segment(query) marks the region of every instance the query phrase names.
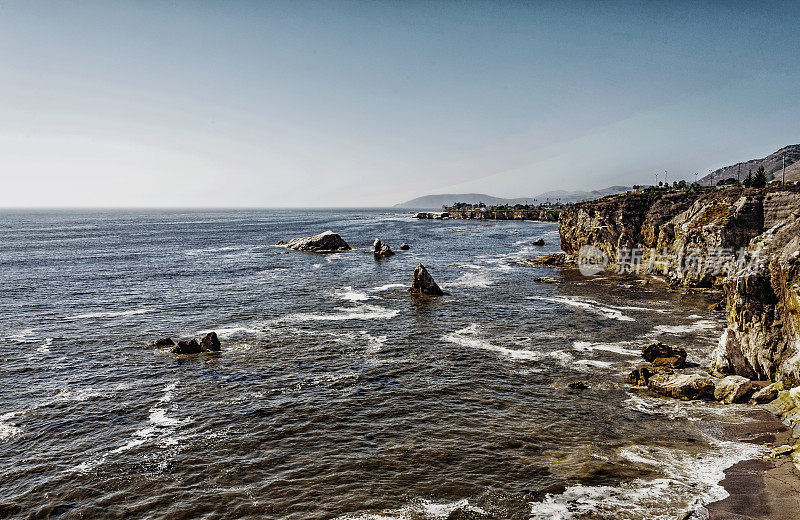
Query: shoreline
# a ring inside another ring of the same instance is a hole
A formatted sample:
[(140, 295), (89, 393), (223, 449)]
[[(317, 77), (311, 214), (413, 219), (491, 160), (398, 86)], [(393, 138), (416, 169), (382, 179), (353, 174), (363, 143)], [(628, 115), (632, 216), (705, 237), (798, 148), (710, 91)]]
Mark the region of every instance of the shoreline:
[[(800, 475), (791, 458), (786, 456), (779, 456), (775, 458), (765, 457), (740, 461), (725, 470), (725, 478), (719, 483), (729, 495), (724, 499), (704, 505), (710, 520), (796, 520), (800, 509)], [(791, 429), (782, 423), (780, 419), (765, 410), (755, 409), (747, 414), (754, 420), (729, 426), (726, 433), (732, 440), (762, 445), (769, 444), (776, 446), (790, 444), (792, 440)], [(696, 518), (696, 515), (689, 515), (687, 519)]]

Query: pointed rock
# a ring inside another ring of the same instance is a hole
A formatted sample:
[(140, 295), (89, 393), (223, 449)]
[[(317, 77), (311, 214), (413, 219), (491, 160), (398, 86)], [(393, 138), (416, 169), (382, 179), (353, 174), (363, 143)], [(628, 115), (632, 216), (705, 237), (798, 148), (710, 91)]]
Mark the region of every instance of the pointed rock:
[(440, 296), (444, 294), (427, 270), (422, 264), (419, 264), (414, 271), (412, 285), (408, 290), (410, 292), (416, 294), (435, 296)]

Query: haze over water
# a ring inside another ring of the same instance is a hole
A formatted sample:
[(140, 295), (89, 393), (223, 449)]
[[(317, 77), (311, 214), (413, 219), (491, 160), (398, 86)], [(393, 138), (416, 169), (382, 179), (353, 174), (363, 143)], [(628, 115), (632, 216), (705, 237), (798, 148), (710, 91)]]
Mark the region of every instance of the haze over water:
[[(638, 363), (641, 344), (653, 338), (688, 347), (690, 361), (702, 364), (722, 325), (703, 297), (664, 292), (603, 274), (588, 280), (576, 273), (518, 265), (516, 260), (559, 249), (557, 224), (523, 222), (419, 221), (390, 210), (335, 210), (137, 211), (5, 211), (0, 216), (3, 323), (0, 410), (0, 516), (80, 518), (444, 518), (458, 507), (503, 518), (671, 519), (694, 503), (721, 497), (721, 469), (751, 454), (754, 448), (718, 440), (722, 423), (741, 420), (737, 406), (660, 400), (622, 384), (622, 375)], [(180, 357), (148, 346), (156, 337), (193, 338), (212, 330), (219, 334), (223, 351), (217, 356)], [(290, 252), (271, 244), (328, 229), (338, 232), (355, 250), (331, 255)], [(405, 292), (416, 264), (424, 263), (448, 295), (438, 299), (418, 299)], [(381, 262), (366, 252), (378, 236), (399, 253)], [(585, 380), (590, 390), (569, 390), (568, 382)], [(547, 241), (543, 249), (528, 244), (539, 236)], [(412, 245), (410, 251), (397, 251), (402, 240)]]

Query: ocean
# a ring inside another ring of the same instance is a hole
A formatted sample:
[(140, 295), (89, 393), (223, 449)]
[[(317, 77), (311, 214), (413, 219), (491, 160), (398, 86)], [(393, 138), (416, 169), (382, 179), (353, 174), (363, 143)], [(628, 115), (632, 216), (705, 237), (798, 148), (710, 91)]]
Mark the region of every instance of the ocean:
[[(576, 271), (521, 265), (518, 260), (560, 250), (557, 223), (415, 219), (397, 209), (264, 210), (5, 210), (0, 213), (1, 271), (0, 518), (182, 518), (382, 519), (487, 518), (671, 520), (693, 506), (726, 496), (719, 483), (727, 466), (758, 454), (757, 446), (725, 440), (725, 426), (746, 420), (745, 406), (665, 400), (623, 384), (623, 376), (641, 362), (640, 347), (653, 339), (684, 347), (700, 372), (725, 323), (705, 295), (675, 292), (604, 272), (588, 279)], [(274, 243), (331, 229), (342, 236), (354, 250), (326, 255), (287, 251)], [(178, 356), (151, 346), (154, 339), (198, 337), (215, 330), (223, 345), (219, 355)], [(447, 294), (439, 298), (417, 298), (407, 292), (415, 265), (423, 263)], [(369, 251), (378, 236), (398, 254), (378, 262)], [(588, 389), (568, 388), (579, 379)], [(545, 247), (529, 245), (542, 236)]]

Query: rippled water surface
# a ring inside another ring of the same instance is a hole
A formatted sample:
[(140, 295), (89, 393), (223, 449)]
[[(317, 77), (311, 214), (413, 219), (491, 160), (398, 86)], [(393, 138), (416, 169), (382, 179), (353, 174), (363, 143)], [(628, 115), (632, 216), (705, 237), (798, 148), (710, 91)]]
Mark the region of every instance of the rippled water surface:
[[(704, 363), (721, 327), (720, 317), (706, 310), (707, 299), (601, 275), (589, 280), (574, 272), (521, 266), (514, 260), (559, 250), (556, 224), (527, 222), (420, 221), (390, 210), (117, 211), (0, 212), (2, 290), (0, 437), (0, 517), (123, 518), (414, 518), (671, 519), (694, 503), (723, 496), (717, 482), (725, 468), (754, 449), (720, 440), (721, 424), (735, 420), (735, 408), (661, 400), (622, 385), (622, 375), (636, 365), (641, 344), (656, 338), (688, 348), (691, 362)], [(180, 357), (148, 346), (157, 337), (189, 338), (213, 330), (218, 333), (224, 348), (219, 356)], [(329, 229), (339, 232), (355, 250), (329, 255), (290, 252), (270, 244)], [(436, 299), (417, 299), (406, 292), (414, 266), (422, 262), (449, 295)], [(367, 253), (375, 236), (390, 244), (398, 254), (380, 262)], [(581, 379), (589, 390), (569, 390), (567, 383)], [(537, 237), (545, 238), (545, 248), (528, 245)], [(398, 251), (402, 240), (412, 245), (410, 251)]]

